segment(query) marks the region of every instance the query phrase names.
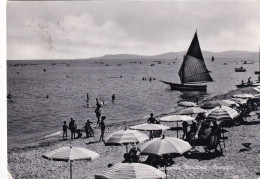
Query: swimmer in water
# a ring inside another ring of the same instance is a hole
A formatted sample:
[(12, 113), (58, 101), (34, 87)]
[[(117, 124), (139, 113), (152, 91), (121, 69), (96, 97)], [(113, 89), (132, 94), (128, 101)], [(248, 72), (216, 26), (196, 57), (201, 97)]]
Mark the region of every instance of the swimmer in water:
[(11, 93), (9, 93), (7, 97), (7, 99), (11, 99), (12, 97)]
[(112, 102), (116, 101), (115, 100), (115, 94), (113, 94), (112, 97)]
[(47, 98), (49, 98), (48, 94), (46, 97)]

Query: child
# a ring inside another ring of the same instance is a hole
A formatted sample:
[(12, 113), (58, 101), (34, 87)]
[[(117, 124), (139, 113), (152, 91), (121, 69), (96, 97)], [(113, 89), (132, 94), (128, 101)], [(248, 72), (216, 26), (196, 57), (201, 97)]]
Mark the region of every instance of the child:
[(67, 131), (68, 127), (66, 123), (66, 121), (64, 121), (63, 128), (63, 140), (65, 137), (65, 135), (67, 139)]

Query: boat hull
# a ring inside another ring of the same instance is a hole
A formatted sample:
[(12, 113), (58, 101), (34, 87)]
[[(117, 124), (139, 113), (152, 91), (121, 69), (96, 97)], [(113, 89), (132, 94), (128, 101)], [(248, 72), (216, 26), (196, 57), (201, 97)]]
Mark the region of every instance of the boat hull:
[(239, 84), (241, 85), (236, 85), (237, 88), (243, 88), (253, 86), (252, 84), (248, 85), (249, 84), (243, 84), (245, 85)]
[(235, 69), (235, 72), (246, 72), (246, 69)]
[(186, 91), (207, 91), (207, 85), (193, 84), (184, 84), (174, 83), (162, 81), (160, 81), (166, 84), (170, 85), (171, 89), (171, 90)]

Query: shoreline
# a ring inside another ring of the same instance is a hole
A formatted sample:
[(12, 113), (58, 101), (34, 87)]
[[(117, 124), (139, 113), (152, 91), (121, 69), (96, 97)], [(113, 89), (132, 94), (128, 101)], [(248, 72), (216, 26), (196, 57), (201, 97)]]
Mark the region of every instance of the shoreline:
[[(11, 147), (9, 148), (8, 146), (8, 152), (14, 150), (19, 150), (19, 149), (23, 150), (27, 148), (36, 148), (37, 146), (41, 146), (41, 144), (45, 142), (54, 143), (60, 142), (61, 137), (62, 136), (58, 135), (47, 137), (46, 136), (52, 135), (59, 132), (63, 132), (61, 131), (57, 131), (57, 132), (44, 136), (39, 139), (37, 139), (37, 141), (32, 141), (28, 143), (21, 143), (22, 147), (19, 147), (14, 145)], [(207, 98), (200, 100), (199, 103), (201, 105), (208, 101), (214, 100), (212, 101), (226, 99), (232, 98), (233, 95), (239, 93), (244, 93), (244, 92), (252, 94), (257, 94), (257, 92), (252, 88), (254, 87), (245, 87), (247, 88), (235, 89), (223, 94), (214, 96), (207, 99)], [(129, 127), (133, 125), (136, 125), (136, 123), (144, 121), (146, 122), (146, 118), (145, 117), (141, 119), (137, 119), (129, 121), (123, 121), (106, 124), (106, 127), (116, 127), (120, 126)], [(177, 111), (175, 110), (176, 111), (171, 111), (167, 113), (162, 113), (158, 115), (155, 115), (155, 118), (159, 118), (164, 116), (173, 114)], [(94, 125), (94, 130), (99, 130), (99, 127), (95, 126)], [(68, 136), (70, 136), (69, 131), (68, 129)], [(39, 142), (38, 141), (43, 141), (41, 142), (37, 143)], [(175, 108), (178, 109), (178, 108), (179, 107)]]
[[(99, 128), (95, 128), (95, 137), (89, 138), (84, 138), (71, 140), (69, 132), (68, 133), (68, 140), (62, 140), (62, 136), (56, 136), (34, 142), (27, 146), (8, 148), (8, 162), (9, 170), (14, 178), (67, 178), (69, 166), (66, 162), (49, 161), (40, 156), (43, 154), (63, 146), (72, 146), (83, 147), (96, 152), (100, 154), (100, 158), (94, 161), (89, 162), (83, 161), (77, 161), (73, 162), (73, 166), (75, 166), (74, 178), (93, 178), (95, 173), (96, 174), (103, 171), (109, 163), (119, 163), (123, 161), (123, 155), (125, 151), (125, 147), (121, 146), (105, 146), (103, 142), (98, 142), (100, 132)], [(260, 171), (255, 164), (257, 161), (257, 155), (259, 155), (260, 145), (256, 142), (259, 135), (260, 125), (240, 125), (227, 129), (230, 131), (225, 135), (229, 138), (226, 142), (226, 148), (224, 152), (224, 157), (219, 157), (208, 160), (204, 160), (188, 159), (184, 157), (180, 157), (175, 160), (176, 164), (172, 165), (168, 170), (169, 178), (172, 176), (179, 178), (188, 178), (192, 177), (201, 178), (205, 177), (210, 174), (209, 178), (221, 178), (222, 174), (226, 178), (233, 178), (239, 175), (239, 178), (253, 177), (257, 178), (256, 173)], [(108, 124), (106, 127), (105, 137), (111, 133), (125, 128), (125, 126), (130, 126), (146, 122), (146, 119), (139, 119), (132, 121), (123, 121), (121, 122)], [(199, 104), (202, 104), (207, 101), (212, 100), (218, 100), (231, 98), (232, 95), (240, 93), (249, 93), (254, 94), (258, 93), (251, 87), (241, 89), (237, 89), (221, 95), (217, 95), (209, 99), (200, 101)], [(239, 149), (242, 147), (241, 143), (250, 141), (254, 150), (242, 153), (239, 153)], [(168, 136), (176, 136), (176, 131), (168, 130), (163, 133)], [(168, 112), (170, 113), (157, 115), (157, 118), (168, 114), (172, 114), (175, 112)], [(245, 166), (251, 172), (245, 171)], [(169, 126), (173, 126), (173, 123), (168, 123)], [(202, 166), (202, 168), (196, 168), (196, 166)], [(232, 172), (223, 173), (228, 170)], [(237, 159), (242, 161), (237, 163)], [(236, 174), (235, 170), (240, 170)], [(31, 166), (34, 170), (30, 170)], [(23, 163), (26, 162), (26, 167)]]

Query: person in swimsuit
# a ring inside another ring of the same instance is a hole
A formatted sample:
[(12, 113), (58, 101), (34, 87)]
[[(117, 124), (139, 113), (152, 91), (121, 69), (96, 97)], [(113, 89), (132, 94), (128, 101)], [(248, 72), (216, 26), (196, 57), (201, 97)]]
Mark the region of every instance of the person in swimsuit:
[(102, 116), (101, 119), (101, 123), (100, 121), (99, 125), (101, 129), (100, 142), (101, 140), (104, 141), (105, 125), (104, 121), (106, 118), (106, 116)]

